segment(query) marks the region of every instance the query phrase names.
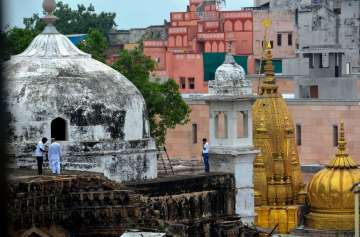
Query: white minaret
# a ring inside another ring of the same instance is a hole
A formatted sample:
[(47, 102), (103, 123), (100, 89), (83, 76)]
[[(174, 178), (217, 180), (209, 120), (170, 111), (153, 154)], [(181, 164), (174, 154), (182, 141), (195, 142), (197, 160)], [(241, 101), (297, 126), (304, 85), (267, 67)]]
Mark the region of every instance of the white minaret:
[(233, 173), (235, 178), (236, 192), (236, 213), (241, 217), (243, 222), (247, 224), (253, 223), (255, 215), (254, 208), (253, 168), (253, 162), (258, 151), (254, 149), (253, 145), (252, 128), (252, 105), (255, 100), (251, 88), (251, 82), (245, 78), (245, 73), (242, 67), (236, 63), (229, 50), (226, 56), (225, 62), (217, 69), (215, 76), (215, 80), (209, 82), (209, 93), (205, 99), (209, 105), (210, 118), (209, 125), (210, 130), (209, 163), (211, 172), (226, 172)]

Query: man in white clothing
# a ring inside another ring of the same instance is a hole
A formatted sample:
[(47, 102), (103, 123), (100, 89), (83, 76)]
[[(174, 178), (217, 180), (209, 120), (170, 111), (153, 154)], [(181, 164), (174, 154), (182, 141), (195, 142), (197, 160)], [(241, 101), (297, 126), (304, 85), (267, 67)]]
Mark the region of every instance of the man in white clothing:
[(203, 147), (202, 154), (205, 168), (205, 172), (208, 173), (209, 171), (209, 145), (206, 138), (203, 138)]
[(42, 175), (43, 159), (44, 156), (46, 152), (45, 145), (47, 141), (47, 138), (43, 137), (41, 141), (40, 140), (36, 147), (35, 152), (34, 151), (37, 160), (38, 172), (39, 175)]
[(56, 142), (54, 138), (52, 138), (52, 142), (50, 146), (49, 147), (48, 155), (49, 159), (49, 163), (53, 174), (60, 174), (60, 168), (61, 152), (61, 148), (60, 144)]

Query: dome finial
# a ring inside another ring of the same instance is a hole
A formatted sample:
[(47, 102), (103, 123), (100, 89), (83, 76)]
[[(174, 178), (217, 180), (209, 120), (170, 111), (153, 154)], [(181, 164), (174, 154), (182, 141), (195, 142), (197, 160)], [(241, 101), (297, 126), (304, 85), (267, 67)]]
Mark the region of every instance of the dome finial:
[(272, 47), (271, 42), (268, 38), (268, 28), (271, 26), (272, 22), (270, 18), (267, 18), (262, 21), (262, 24), (265, 29), (265, 31), (263, 43), (263, 54), (264, 52), (263, 60), (265, 61), (264, 70), (265, 78), (262, 83), (261, 88), (261, 94), (276, 94), (277, 92), (277, 86), (275, 80), (275, 75), (273, 70), (272, 55)]
[(357, 164), (352, 158), (346, 151), (346, 144), (344, 128), (344, 123), (345, 122), (341, 121), (340, 126), (340, 132), (338, 140), (338, 146), (337, 151), (335, 155), (335, 157), (327, 167), (330, 168), (357, 168)]
[(235, 64), (236, 62), (232, 54), (232, 50), (233, 36), (230, 34), (229, 38), (226, 43), (227, 43), (227, 47), (224, 64)]
[(346, 144), (344, 128), (344, 123), (345, 122), (341, 121), (340, 126), (340, 135), (338, 141), (338, 153), (343, 154), (345, 153), (346, 149)]
[(46, 16), (42, 18), (45, 23), (47, 23), (47, 25), (52, 25), (58, 18), (52, 14), (53, 12), (56, 8), (56, 4), (55, 0), (43, 0), (43, 5), (42, 3), (43, 9), (47, 14)]

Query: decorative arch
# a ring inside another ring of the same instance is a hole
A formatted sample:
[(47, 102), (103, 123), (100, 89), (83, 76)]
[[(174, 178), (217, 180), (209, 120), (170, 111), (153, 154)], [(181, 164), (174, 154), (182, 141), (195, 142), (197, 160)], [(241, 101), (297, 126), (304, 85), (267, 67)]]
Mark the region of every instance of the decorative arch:
[(218, 51), (221, 52), (225, 52), (225, 46), (224, 42), (220, 42), (218, 46)]
[(215, 137), (221, 139), (227, 138), (228, 136), (228, 121), (226, 112), (217, 112), (215, 118)]
[(225, 20), (224, 27), (224, 32), (232, 32), (233, 30), (233, 25), (232, 21), (228, 20), (226, 22)]
[(244, 24), (244, 31), (252, 31), (252, 21), (250, 20), (246, 20)]
[(205, 52), (211, 52), (211, 48), (212, 48), (211, 44), (208, 40), (205, 44)]
[(177, 35), (176, 38), (176, 47), (182, 47), (183, 43), (182, 42), (182, 36), (181, 35)]
[(59, 117), (51, 121), (51, 138), (54, 138), (59, 141), (66, 141), (67, 139), (67, 123), (65, 119)]
[(188, 46), (188, 42), (186, 34), (184, 37), (183, 35), (183, 46), (186, 47)]
[(218, 46), (216, 41), (215, 40), (212, 44), (212, 50), (210, 51), (214, 52), (218, 52)]
[(170, 36), (168, 42), (169, 40), (169, 47), (174, 47), (175, 45), (175, 40), (173, 36)]
[(243, 31), (243, 25), (241, 21), (239, 20), (237, 20), (234, 25), (234, 31)]

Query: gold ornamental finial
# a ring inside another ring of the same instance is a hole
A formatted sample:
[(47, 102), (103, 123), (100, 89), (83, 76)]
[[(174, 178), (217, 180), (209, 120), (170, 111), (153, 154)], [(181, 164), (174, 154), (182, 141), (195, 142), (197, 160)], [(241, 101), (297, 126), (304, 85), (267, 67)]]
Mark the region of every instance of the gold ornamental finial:
[(345, 122), (341, 121), (340, 126), (340, 130), (339, 134), (337, 151), (335, 155), (335, 157), (327, 167), (330, 168), (357, 168), (358, 166), (357, 164), (352, 158), (346, 151), (346, 143), (344, 127), (344, 123)]
[(268, 30), (272, 24), (272, 22), (270, 18), (266, 18), (261, 22), (263, 26), (265, 29), (264, 39), (263, 50), (265, 51), (267, 49), (271, 49), (271, 44), (269, 40), (268, 42)]
[(278, 87), (276, 84), (275, 79), (275, 75), (273, 70), (272, 57), (272, 47), (271, 42), (268, 38), (268, 30), (272, 23), (271, 19), (269, 18), (265, 18), (262, 22), (262, 24), (265, 29), (264, 39), (263, 44), (263, 61), (265, 61), (264, 70), (265, 78), (262, 83), (261, 88), (260, 94), (262, 95), (267, 94), (272, 95), (277, 94), (277, 91)]
[(346, 151), (346, 144), (344, 128), (344, 123), (345, 122), (341, 121), (340, 126), (340, 135), (338, 141), (338, 153), (344, 154)]

